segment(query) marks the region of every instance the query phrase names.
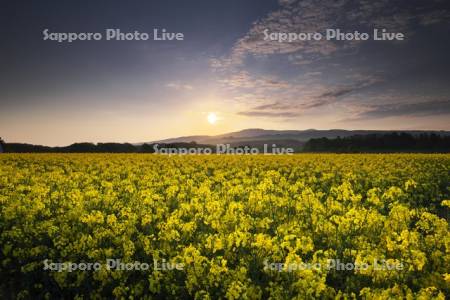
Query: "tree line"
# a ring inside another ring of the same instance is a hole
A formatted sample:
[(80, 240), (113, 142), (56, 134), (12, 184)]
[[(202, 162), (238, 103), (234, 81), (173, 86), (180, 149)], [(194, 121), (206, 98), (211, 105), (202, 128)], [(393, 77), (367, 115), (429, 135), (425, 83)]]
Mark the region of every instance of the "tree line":
[(395, 133), (379, 134), (357, 135), (346, 137), (338, 137), (333, 139), (323, 138), (310, 139), (304, 146), (303, 152), (332, 152), (336, 153), (381, 152), (439, 152), (450, 153), (450, 136), (439, 135), (435, 133), (414, 135), (406, 133)]
[[(440, 135), (433, 133), (426, 133), (415, 135), (401, 132), (395, 133), (378, 134), (356, 135), (348, 137), (326, 138), (314, 138), (307, 141), (301, 150), (296, 152), (322, 152), (345, 153), (398, 152), (409, 152), (450, 153), (450, 136)], [(53, 147), (20, 143), (7, 143), (0, 137), (0, 152), (19, 153), (155, 153), (154, 144), (107, 143), (75, 143), (71, 145), (63, 147)], [(195, 142), (185, 143), (157, 144), (159, 148), (184, 148), (188, 149), (200, 147), (205, 148), (213, 148), (213, 145), (200, 145)]]
[[(97, 144), (91, 143), (75, 143), (68, 146), (60, 147), (53, 147), (21, 143), (5, 143), (0, 137), (0, 153), (3, 148), (3, 152), (10, 153), (155, 153), (154, 144), (142, 144), (120, 143), (98, 143)], [(188, 143), (158, 144), (160, 148), (188, 148), (186, 149), (195, 148), (201, 146), (193, 142)], [(209, 146), (205, 145), (203, 146), (207, 147)]]

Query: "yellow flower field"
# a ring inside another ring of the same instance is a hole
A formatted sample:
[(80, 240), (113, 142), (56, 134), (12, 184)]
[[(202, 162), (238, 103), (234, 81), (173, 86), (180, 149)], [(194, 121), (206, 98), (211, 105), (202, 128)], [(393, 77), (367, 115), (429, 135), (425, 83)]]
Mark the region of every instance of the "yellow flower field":
[(450, 155), (401, 154), (361, 155), (306, 154), (287, 156), (222, 156), (216, 155), (172, 156), (133, 154), (1, 154), (0, 159), (0, 250), (1, 298), (59, 298), (236, 299), (343, 299), (347, 298), (380, 299), (443, 299), (450, 294), (450, 233), (449, 229), (450, 189)]

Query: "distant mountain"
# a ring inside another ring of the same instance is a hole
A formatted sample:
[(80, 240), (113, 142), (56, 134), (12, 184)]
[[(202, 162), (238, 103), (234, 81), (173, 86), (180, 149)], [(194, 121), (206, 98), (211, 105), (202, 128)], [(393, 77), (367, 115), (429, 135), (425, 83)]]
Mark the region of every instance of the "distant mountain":
[(407, 133), (415, 136), (424, 133), (430, 134), (432, 133), (443, 136), (450, 136), (450, 131), (432, 131), (418, 130), (414, 131), (394, 130), (385, 131), (377, 130), (345, 130), (341, 129), (319, 130), (312, 129), (304, 130), (276, 130), (254, 129), (245, 129), (245, 130), (212, 136), (205, 135), (187, 136), (148, 142), (149, 144), (160, 143), (184, 143), (195, 142), (201, 144), (207, 144), (211, 145), (222, 144), (230, 144), (233, 146), (263, 144), (277, 143), (278, 146), (286, 146), (299, 147), (307, 141), (311, 139), (323, 138), (327, 138), (331, 139), (339, 137), (348, 137), (357, 135), (378, 134), (387, 134), (395, 132), (402, 133)]

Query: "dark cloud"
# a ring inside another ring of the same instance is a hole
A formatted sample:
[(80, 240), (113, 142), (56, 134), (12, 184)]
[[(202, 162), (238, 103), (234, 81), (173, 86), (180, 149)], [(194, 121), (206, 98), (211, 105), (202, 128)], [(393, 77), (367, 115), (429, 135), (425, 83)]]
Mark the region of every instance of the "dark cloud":
[(257, 106), (252, 109), (256, 110), (275, 110), (289, 109), (290, 107), (291, 106), (287, 104), (283, 104), (278, 102), (277, 103), (273, 103), (261, 105)]
[[(352, 103), (351, 105), (354, 112), (353, 117), (341, 121), (359, 121), (369, 119), (376, 119), (390, 117), (421, 117), (441, 115), (450, 115), (450, 100), (430, 100), (432, 101), (427, 101), (412, 103), (377, 104)], [(312, 108), (311, 106), (297, 105), (288, 106), (280, 103), (272, 103), (255, 107), (247, 111), (243, 111), (238, 113), (240, 115), (256, 117), (279, 118), (295, 118), (304, 114), (306, 109)]]
[(400, 116), (422, 116), (445, 115), (450, 114), (450, 100), (435, 100), (433, 101), (422, 102), (416, 103), (401, 103), (393, 104), (375, 105), (373, 104), (366, 107), (366, 111), (359, 113), (356, 117), (356, 119), (373, 118), (395, 117)]
[(450, 114), (450, 99), (445, 101), (438, 101), (415, 103), (405, 103), (399, 104), (383, 105), (373, 106), (369, 107), (370, 110), (362, 114), (362, 116), (371, 117), (383, 117), (406, 116), (430, 116), (440, 114)]
[(335, 90), (329, 91), (319, 96), (319, 98), (336, 98), (347, 94), (350, 93), (355, 90), (354, 88), (350, 87), (343, 87)]
[(373, 85), (382, 81), (382, 80), (376, 77), (368, 77), (363, 80), (359, 80), (349, 85), (344, 86), (332, 87), (328, 90), (317, 97), (317, 101), (311, 103), (311, 107), (315, 107), (331, 103), (336, 101), (340, 98), (347, 95), (352, 93), (357, 92), (365, 88)]
[(241, 112), (238, 112), (238, 116), (239, 115), (254, 117), (261, 117), (280, 118), (289, 118), (298, 117), (300, 114), (297, 112), (290, 112), (286, 111), (282, 112), (274, 112), (256, 111), (245, 111)]

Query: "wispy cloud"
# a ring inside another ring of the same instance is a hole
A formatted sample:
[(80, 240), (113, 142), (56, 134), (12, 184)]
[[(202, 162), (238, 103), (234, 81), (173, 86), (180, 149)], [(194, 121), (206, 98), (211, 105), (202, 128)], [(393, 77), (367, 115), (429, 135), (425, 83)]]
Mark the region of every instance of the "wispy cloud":
[(412, 103), (403, 103), (381, 104), (372, 104), (360, 107), (360, 112), (353, 116), (352, 120), (358, 120), (376, 118), (380, 118), (404, 116), (422, 116), (445, 115), (450, 115), (450, 100), (438, 100), (425, 101)]
[(260, 117), (279, 118), (294, 118), (299, 116), (299, 112), (290, 112), (286, 111), (282, 112), (278, 112), (258, 111), (244, 111), (242, 112), (238, 112), (238, 115), (248, 116), (255, 117)]
[(169, 88), (177, 90), (193, 90), (194, 88), (194, 87), (188, 84), (184, 84), (172, 82), (171, 83), (167, 83), (165, 86), (168, 88)]
[[(448, 22), (450, 18), (450, 8), (445, 6), (445, 0), (431, 0), (418, 2), (407, 2), (403, 0), (380, 0), (376, 1), (364, 0), (279, 0), (280, 8), (254, 23), (249, 32), (235, 43), (230, 55), (212, 60), (210, 65), (216, 69), (235, 67), (243, 64), (247, 55), (260, 56), (258, 55), (289, 54), (292, 62), (298, 64), (304, 64), (322, 58), (328, 57), (336, 52), (353, 49), (362, 42), (356, 41), (342, 43), (330, 41), (323, 39), (319, 41), (307, 41), (283, 42), (264, 40), (264, 30), (273, 33), (312, 33), (317, 32), (324, 33), (326, 29), (337, 28), (351, 32), (364, 26), (367, 31), (376, 28), (382, 28), (411, 35), (414, 31), (414, 26), (421, 25), (428, 25), (443, 22)], [(359, 24), (357, 29), (354, 25)]]
[(220, 81), (225, 87), (232, 88), (250, 88), (254, 89), (255, 88), (267, 90), (272, 90), (288, 88), (291, 87), (289, 83), (271, 76), (252, 76), (249, 72), (245, 71), (241, 71), (231, 75), (227, 78), (220, 80)]
[(266, 98), (261, 104), (249, 108), (248, 110), (239, 112), (240, 115), (268, 117), (272, 117), (276, 118), (281, 117), (295, 117), (300, 116), (310, 109), (318, 108), (322, 106), (333, 105), (345, 101), (347, 96), (357, 93), (380, 82), (380, 79), (376, 77), (364, 77), (366, 78), (353, 81), (346, 85), (339, 85), (311, 84), (313, 85), (290, 84), (288, 89), (278, 90), (272, 97), (278, 100), (274, 101)]

